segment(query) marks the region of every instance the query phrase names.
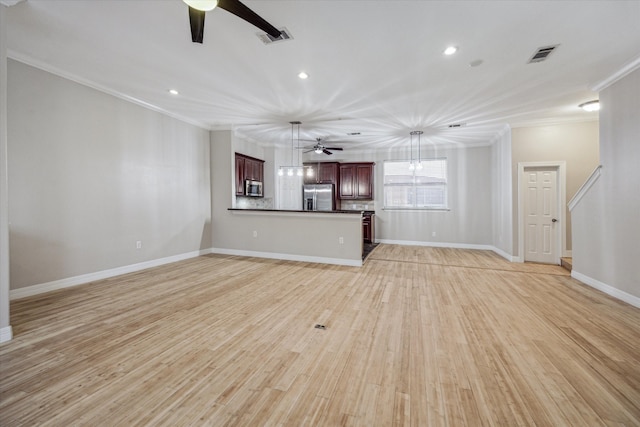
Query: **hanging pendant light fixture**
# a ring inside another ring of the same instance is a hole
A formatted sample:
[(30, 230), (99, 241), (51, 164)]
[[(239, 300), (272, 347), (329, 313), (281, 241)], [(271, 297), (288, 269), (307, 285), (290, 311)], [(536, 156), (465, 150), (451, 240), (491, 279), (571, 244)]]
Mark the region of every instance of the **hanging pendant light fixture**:
[(413, 138), (414, 132), (410, 132), (410, 157), (409, 170), (413, 171), (415, 167), (415, 166), (413, 163)]
[[(422, 169), (421, 158), (421, 144), (420, 137), (423, 133), (423, 131), (410, 131), (410, 159), (409, 170)], [(418, 163), (414, 164), (413, 159), (413, 139), (416, 134), (418, 138), (418, 153), (417, 162)]]
[(417, 163), (414, 167), (418, 170), (422, 170), (421, 157), (421, 136), (423, 133), (423, 131), (413, 131), (412, 130), (411, 135), (417, 135), (418, 137), (418, 159)]
[[(303, 176), (303, 168), (300, 164), (300, 152), (299, 148), (300, 142), (300, 129), (301, 121), (290, 121), (291, 127), (291, 144), (290, 165), (286, 166), (280, 166), (278, 172), (278, 176), (284, 176), (286, 171), (286, 175), (290, 177), (295, 175), (299, 176)], [(294, 165), (294, 152), (295, 148), (294, 139), (295, 128), (297, 125), (297, 143), (298, 153), (297, 158), (296, 165)]]

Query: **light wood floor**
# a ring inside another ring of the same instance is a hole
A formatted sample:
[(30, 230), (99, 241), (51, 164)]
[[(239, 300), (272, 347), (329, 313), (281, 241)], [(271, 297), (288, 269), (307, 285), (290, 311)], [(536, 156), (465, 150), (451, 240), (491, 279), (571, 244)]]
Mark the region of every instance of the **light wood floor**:
[(183, 425), (392, 426), (531, 425), (544, 426), (640, 425), (640, 310), (591, 289), (570, 278), (567, 271), (558, 266), (509, 263), (491, 252), (387, 245), (379, 245), (360, 268), (212, 255), (11, 302), (11, 321), (16, 339), (0, 346), (0, 425), (71, 426)]

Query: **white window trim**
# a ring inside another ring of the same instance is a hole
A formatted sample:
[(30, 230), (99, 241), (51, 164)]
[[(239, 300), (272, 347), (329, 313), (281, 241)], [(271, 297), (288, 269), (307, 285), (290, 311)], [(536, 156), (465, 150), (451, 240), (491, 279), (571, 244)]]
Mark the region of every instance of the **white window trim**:
[[(444, 212), (451, 211), (449, 203), (449, 181), (448, 174), (449, 176), (448, 157), (433, 157), (431, 158), (427, 158), (421, 159), (422, 162), (427, 161), (444, 160), (446, 165), (445, 198), (445, 206), (437, 206), (418, 207), (414, 206), (410, 207), (383, 206), (382, 210), (389, 211), (416, 212), (432, 211), (435, 212), (439, 211)], [(385, 177), (385, 168), (384, 166), (387, 162), (392, 163), (396, 163), (403, 162), (410, 163), (412, 160), (383, 160), (383, 203), (386, 203), (386, 192), (387, 184), (384, 183)], [(415, 187), (415, 180), (414, 185)]]

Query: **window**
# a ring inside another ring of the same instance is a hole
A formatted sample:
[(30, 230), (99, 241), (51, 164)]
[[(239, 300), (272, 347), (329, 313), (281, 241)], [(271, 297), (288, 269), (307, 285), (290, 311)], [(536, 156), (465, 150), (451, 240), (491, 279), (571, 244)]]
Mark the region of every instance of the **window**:
[(421, 160), (422, 168), (410, 169), (410, 161), (384, 161), (384, 207), (399, 209), (447, 209), (447, 158), (433, 159)]

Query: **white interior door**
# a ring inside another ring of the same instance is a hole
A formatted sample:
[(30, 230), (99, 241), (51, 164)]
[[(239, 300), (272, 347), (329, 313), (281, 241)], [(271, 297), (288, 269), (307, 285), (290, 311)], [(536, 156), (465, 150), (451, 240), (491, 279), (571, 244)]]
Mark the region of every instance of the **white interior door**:
[(528, 261), (553, 264), (557, 264), (559, 248), (557, 246), (558, 221), (557, 190), (557, 170), (542, 170), (538, 168), (531, 168), (524, 171), (526, 187), (524, 212), (525, 220), (525, 247), (524, 260)]

